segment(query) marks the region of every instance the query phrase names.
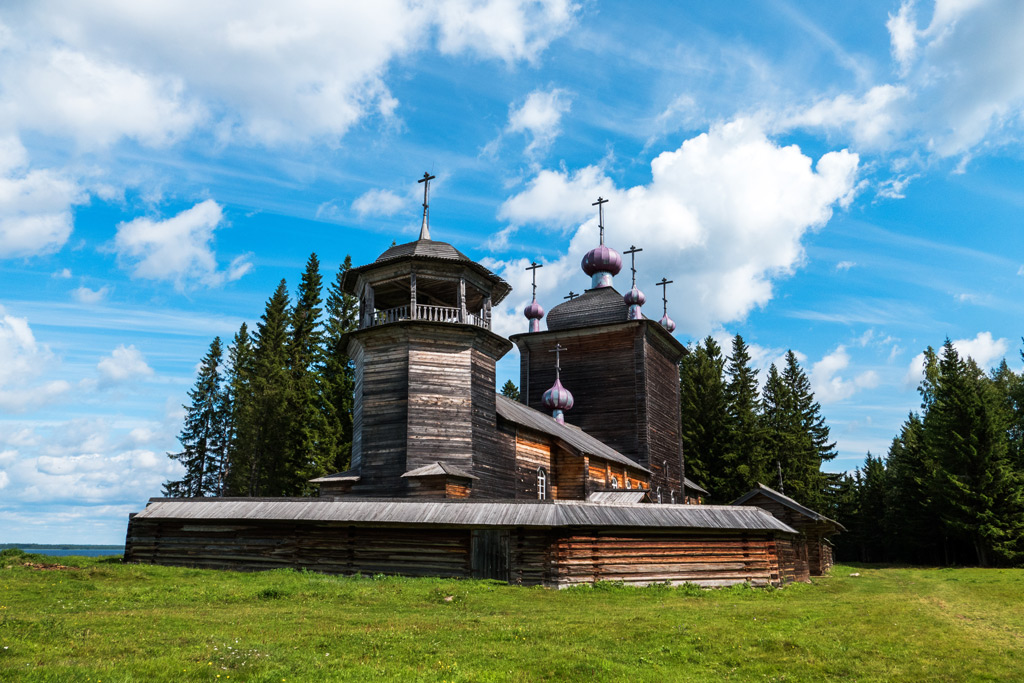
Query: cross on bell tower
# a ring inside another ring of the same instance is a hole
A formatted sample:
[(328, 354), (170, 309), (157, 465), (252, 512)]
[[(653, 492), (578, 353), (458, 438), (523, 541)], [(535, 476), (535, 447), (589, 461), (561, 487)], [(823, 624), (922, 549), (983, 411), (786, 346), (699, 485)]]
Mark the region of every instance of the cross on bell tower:
[(604, 245), (604, 236), (603, 213), (603, 204), (610, 201), (599, 196), (598, 200), (591, 205), (594, 206), (598, 206), (599, 210), (599, 219), (600, 241), (600, 245)]
[(429, 181), (437, 177), (425, 172), (422, 178), (416, 182), (424, 184), (423, 217), (422, 216), (421, 230), (419, 239), (424, 240), (430, 240), (429, 225)]
[(631, 255), (632, 288), (636, 286), (636, 277), (635, 258), (635, 254), (644, 250), (641, 248), (637, 248), (631, 244), (630, 248), (622, 253)]

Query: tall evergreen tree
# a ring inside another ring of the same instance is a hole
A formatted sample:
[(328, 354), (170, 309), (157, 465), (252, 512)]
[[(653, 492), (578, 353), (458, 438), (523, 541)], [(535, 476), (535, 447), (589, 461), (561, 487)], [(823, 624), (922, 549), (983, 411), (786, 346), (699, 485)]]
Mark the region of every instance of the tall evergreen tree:
[(290, 419), (287, 413), (292, 388), (288, 368), (288, 338), (289, 300), (286, 282), (282, 280), (275, 292), (269, 299), (253, 340), (253, 350), (246, 396), (236, 408), (236, 443), (232, 469), (233, 489), (243, 495), (254, 496), (290, 495), (294, 493), (290, 486), (291, 480), (286, 474)]
[(727, 380), (724, 391), (727, 415), (727, 436), (721, 480), (722, 491), (717, 499), (730, 502), (745, 493), (759, 482), (768, 483), (770, 475), (770, 464), (766, 459), (761, 411), (762, 407), (758, 391), (757, 370), (753, 368), (748, 348), (741, 335), (736, 334), (732, 342), (732, 351), (726, 367)]
[(942, 561), (937, 551), (942, 541), (936, 526), (930, 483), (934, 477), (934, 463), (928, 459), (924, 445), (924, 425), (917, 413), (911, 413), (903, 424), (900, 434), (892, 440), (886, 459), (886, 471), (885, 513), (881, 519), (881, 528), (886, 540), (886, 554), (888, 559), (921, 564), (933, 564)]
[(219, 370), (222, 359), (222, 350), (220, 338), (216, 337), (211, 344), (208, 353), (204, 356), (195, 385), (188, 393), (191, 403), (186, 408), (185, 422), (179, 440), (184, 450), (168, 456), (182, 463), (186, 471), (182, 480), (167, 482), (164, 486), (164, 495), (171, 497), (200, 497), (219, 494), (218, 479), (220, 459), (224, 446), (226, 414), (222, 412), (224, 408)]
[(508, 379), (499, 392), (506, 397), (516, 401), (520, 401), (520, 391), (517, 385), (510, 379)]
[(284, 459), (289, 465), (282, 473), (282, 489), (293, 495), (308, 493), (308, 480), (329, 473), (335, 461), (330, 448), (330, 436), (322, 385), (323, 339), (321, 299), (322, 281), (317, 257), (314, 252), (308, 259), (290, 315), (290, 335), (287, 343), (288, 365), (291, 387), (288, 410), (290, 420), (288, 446)]
[(343, 292), (342, 285), (343, 276), (352, 268), (351, 257), (347, 254), (329, 290), (326, 305), (327, 314), (324, 337), (324, 355), (321, 376), (327, 422), (327, 451), (333, 459), (330, 468), (334, 471), (344, 471), (350, 467), (353, 426), (353, 396), (355, 380), (354, 364), (348, 355), (346, 335), (358, 327), (358, 298)]
[(727, 502), (728, 494), (725, 490), (727, 480), (725, 454), (727, 446), (728, 417), (723, 376), (724, 364), (720, 348), (713, 338), (709, 336), (695, 347), (680, 362), (680, 386), (682, 425), (681, 430), (687, 477), (708, 489), (712, 500)]

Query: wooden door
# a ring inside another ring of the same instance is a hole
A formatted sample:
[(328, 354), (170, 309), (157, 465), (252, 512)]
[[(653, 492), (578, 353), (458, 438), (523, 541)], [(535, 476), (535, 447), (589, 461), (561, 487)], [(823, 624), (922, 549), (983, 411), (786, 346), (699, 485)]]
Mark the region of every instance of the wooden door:
[(472, 530), (471, 535), (471, 548), (472, 578), (494, 579), (506, 582), (510, 581), (510, 534), (508, 530)]

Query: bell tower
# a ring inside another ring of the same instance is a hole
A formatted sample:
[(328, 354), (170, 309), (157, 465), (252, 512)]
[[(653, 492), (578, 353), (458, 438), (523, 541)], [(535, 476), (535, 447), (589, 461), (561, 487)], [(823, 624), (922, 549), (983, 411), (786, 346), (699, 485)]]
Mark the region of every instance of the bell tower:
[(424, 176), (424, 222), (418, 240), (389, 248), (372, 263), (347, 271), (342, 288), (360, 300), (360, 328), (349, 335), (348, 352), (355, 364), (352, 459), (349, 474), (354, 495), (381, 496), (439, 494), (424, 483), (439, 484), (441, 492), (454, 481), (461, 492), (471, 488), (474, 497), (498, 495), (504, 482), (488, 463), (496, 448), (495, 363), (513, 347), (509, 341), (491, 331), (491, 310), (512, 290), (506, 282), (446, 243), (429, 239), (427, 187), (430, 176)]

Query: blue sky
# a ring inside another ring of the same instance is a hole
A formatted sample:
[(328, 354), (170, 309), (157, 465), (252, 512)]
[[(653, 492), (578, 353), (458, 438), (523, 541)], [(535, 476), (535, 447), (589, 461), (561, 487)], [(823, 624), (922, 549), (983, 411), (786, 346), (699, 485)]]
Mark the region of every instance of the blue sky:
[[(421, 173), (432, 171), (431, 232), (503, 275), (516, 289), (495, 317), (502, 334), (526, 330), (521, 311), (529, 296), (528, 261), (541, 260), (537, 296), (547, 309), (588, 284), (578, 260), (597, 240), (593, 200), (605, 195), (608, 244), (619, 250), (638, 245), (639, 285), (658, 308), (657, 279), (671, 278), (669, 310), (681, 341), (744, 334), (762, 368), (793, 348), (809, 373), (839, 449), (833, 470), (856, 468), (868, 450), (883, 454), (907, 413), (917, 407), (917, 357), (948, 337), (986, 368), (1005, 357), (1018, 370), (1024, 294), (1023, 191), (1024, 4), (1008, 1), (674, 3), (487, 0), (379, 1), (360, 8), (329, 2), (122, 3), (7, 2), (0, 11), (0, 542), (121, 542), (128, 512), (139, 510), (176, 471), (170, 460), (197, 363), (216, 334), (228, 340), (243, 320), (253, 324), (280, 278), (295, 286), (308, 254), (317, 252), (329, 281), (347, 253), (357, 265), (417, 235)], [(516, 376), (517, 359), (499, 365), (499, 383)]]

